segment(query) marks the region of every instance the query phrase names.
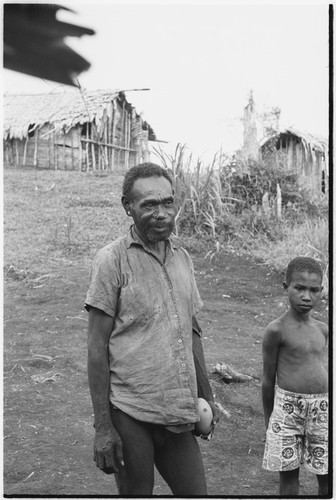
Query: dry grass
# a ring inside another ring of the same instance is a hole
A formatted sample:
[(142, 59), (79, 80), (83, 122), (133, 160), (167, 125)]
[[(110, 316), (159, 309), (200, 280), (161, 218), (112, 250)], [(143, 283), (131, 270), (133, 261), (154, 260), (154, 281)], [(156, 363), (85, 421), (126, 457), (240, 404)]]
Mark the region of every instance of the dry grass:
[(103, 178), (77, 172), (41, 171), (26, 169), (5, 169), (4, 175), (4, 267), (12, 265), (16, 269), (41, 274), (47, 273), (58, 267), (61, 262), (68, 259), (74, 260), (91, 259), (97, 250), (123, 233), (128, 221), (116, 192), (121, 192), (122, 175), (116, 173)]
[(317, 260), (321, 265), (324, 273), (323, 282), (324, 289), (323, 296), (327, 296), (329, 289), (329, 278), (328, 274), (329, 270), (329, 230), (328, 221), (324, 219), (311, 220), (306, 218), (305, 222), (299, 224), (285, 225), (283, 229), (284, 233), (282, 238), (276, 241), (272, 241), (267, 238), (261, 236), (256, 238), (249, 236), (245, 238), (244, 245), (247, 251), (254, 257), (261, 260), (277, 271), (284, 273), (285, 270), (290, 260), (298, 256), (308, 256)]

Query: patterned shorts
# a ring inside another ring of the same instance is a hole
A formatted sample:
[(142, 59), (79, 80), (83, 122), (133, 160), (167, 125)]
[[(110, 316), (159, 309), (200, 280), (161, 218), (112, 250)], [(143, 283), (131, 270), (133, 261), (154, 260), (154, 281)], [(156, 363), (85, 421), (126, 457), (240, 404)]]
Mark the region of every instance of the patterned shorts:
[(328, 473), (328, 393), (322, 394), (299, 394), (287, 391), (275, 386), (274, 408), (270, 418), (266, 436), (266, 441), (262, 467), (271, 471), (280, 471), (293, 470), (303, 465), (312, 473), (323, 475)]

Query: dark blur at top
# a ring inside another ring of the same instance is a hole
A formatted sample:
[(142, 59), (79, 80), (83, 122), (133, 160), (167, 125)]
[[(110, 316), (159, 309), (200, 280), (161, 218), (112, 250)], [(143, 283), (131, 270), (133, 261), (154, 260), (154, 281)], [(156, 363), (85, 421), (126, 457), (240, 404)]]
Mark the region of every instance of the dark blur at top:
[(78, 37), (85, 35), (92, 35), (96, 33), (91, 29), (59, 21), (56, 18), (57, 11), (61, 9), (73, 12), (72, 10), (60, 5), (52, 4), (16, 4), (4, 3), (4, 68), (37, 77), (68, 85), (77, 86), (76, 77), (90, 67), (90, 63), (65, 44), (64, 38), (73, 36)]

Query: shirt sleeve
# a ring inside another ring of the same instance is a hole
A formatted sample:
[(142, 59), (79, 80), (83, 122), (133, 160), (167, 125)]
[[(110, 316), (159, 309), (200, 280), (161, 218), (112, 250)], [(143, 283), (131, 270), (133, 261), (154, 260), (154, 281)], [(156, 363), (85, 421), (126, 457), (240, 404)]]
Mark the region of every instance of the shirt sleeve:
[(97, 254), (92, 263), (89, 282), (89, 286), (85, 301), (85, 307), (88, 312), (92, 306), (101, 310), (110, 316), (115, 317), (117, 309), (118, 300), (120, 291), (120, 267), (119, 260), (115, 251), (111, 248), (103, 249)]
[(194, 272), (194, 268), (192, 260), (190, 256), (187, 251), (183, 249), (185, 253), (190, 267), (191, 279), (191, 289), (192, 311), (192, 315), (195, 316), (203, 306), (204, 305), (199, 293), (196, 282)]

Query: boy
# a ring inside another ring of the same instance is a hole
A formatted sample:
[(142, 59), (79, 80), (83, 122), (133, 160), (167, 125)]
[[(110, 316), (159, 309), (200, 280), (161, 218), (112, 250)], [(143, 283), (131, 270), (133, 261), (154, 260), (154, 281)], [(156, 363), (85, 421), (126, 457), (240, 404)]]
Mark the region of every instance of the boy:
[(328, 495), (328, 376), (326, 362), (328, 331), (327, 325), (311, 317), (311, 311), (320, 299), (322, 288), (322, 271), (320, 266), (314, 259), (306, 257), (298, 257), (289, 262), (283, 287), (288, 295), (289, 309), (283, 315), (269, 324), (265, 331), (262, 348), (263, 362), (262, 398), (266, 429), (266, 443), (262, 467), (268, 470), (280, 472), (280, 495), (299, 495), (299, 467), (303, 463), (307, 469), (317, 475), (319, 495)]

